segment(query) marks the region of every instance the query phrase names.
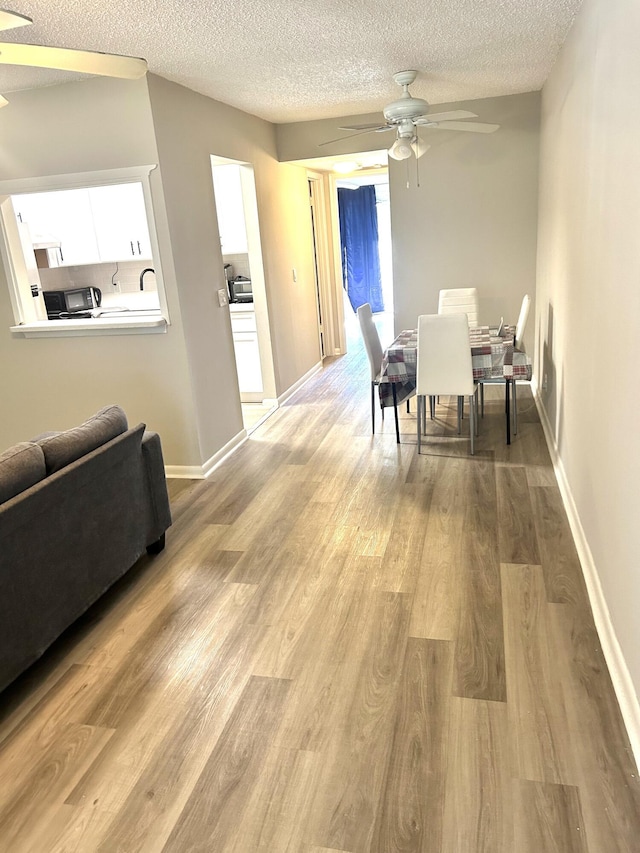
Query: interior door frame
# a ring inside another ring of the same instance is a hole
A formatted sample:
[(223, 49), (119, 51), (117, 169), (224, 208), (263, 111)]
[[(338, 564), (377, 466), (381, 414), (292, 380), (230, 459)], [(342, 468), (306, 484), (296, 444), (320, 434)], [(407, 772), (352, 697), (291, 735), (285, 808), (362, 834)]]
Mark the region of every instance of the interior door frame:
[(322, 331), (325, 356), (343, 355), (347, 352), (342, 286), (342, 274), (340, 258), (340, 244), (336, 186), (330, 174), (307, 170), (310, 192), (310, 202), (313, 206), (313, 236), (315, 244), (319, 302), (322, 319)]

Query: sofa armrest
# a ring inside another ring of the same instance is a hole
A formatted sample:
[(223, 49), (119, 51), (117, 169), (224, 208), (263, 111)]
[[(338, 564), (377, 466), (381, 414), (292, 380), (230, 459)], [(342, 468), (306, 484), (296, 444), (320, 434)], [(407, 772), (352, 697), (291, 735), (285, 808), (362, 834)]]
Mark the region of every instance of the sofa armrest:
[(147, 545), (151, 545), (161, 538), (166, 530), (172, 523), (160, 437), (156, 432), (145, 430), (142, 440), (142, 455), (151, 512), (151, 516), (149, 520), (148, 540)]

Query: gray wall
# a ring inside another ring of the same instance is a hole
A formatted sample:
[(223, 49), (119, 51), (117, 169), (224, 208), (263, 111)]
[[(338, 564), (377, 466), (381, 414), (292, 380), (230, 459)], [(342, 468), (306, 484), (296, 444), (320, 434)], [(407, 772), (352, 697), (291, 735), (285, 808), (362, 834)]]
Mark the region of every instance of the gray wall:
[[(440, 105), (433, 110), (466, 109), (478, 114), (480, 121), (496, 122), (502, 127), (494, 134), (486, 135), (447, 131), (424, 131), (422, 139), (432, 147), (419, 161), (420, 187), (417, 186), (416, 161), (389, 161), (389, 170), (396, 330), (415, 326), (418, 314), (437, 311), (437, 295), (440, 288), (477, 286), (480, 292), (480, 323), (487, 323), (504, 318), (515, 322), (523, 295), (528, 292), (534, 298), (535, 284), (540, 93), (527, 94)], [(293, 160), (334, 154), (376, 150), (393, 142), (393, 133), (362, 135), (334, 145), (319, 147), (318, 143), (340, 136), (338, 125), (380, 120), (380, 114), (284, 125), (277, 127), (279, 156)], [(531, 333), (527, 337), (529, 345), (534, 340)]]
[[(12, 336), (8, 327), (14, 323), (4, 273), (0, 268), (0, 353), (3, 403), (10, 416), (0, 421), (0, 448), (50, 428), (68, 428), (110, 401), (123, 405), (131, 421), (143, 421), (161, 434), (167, 465), (200, 466), (243, 430), (228, 309), (218, 307), (216, 289), (225, 287), (211, 176), (210, 155), (215, 154), (254, 164), (277, 393), (283, 393), (319, 361), (308, 187), (305, 169), (276, 161), (274, 128), (270, 124), (152, 75), (135, 83), (98, 79), (12, 94), (11, 105), (0, 112), (0, 180), (159, 163), (151, 178), (160, 252), (171, 322), (166, 335), (24, 339)], [(298, 269), (298, 283), (292, 282), (291, 268)]]
[(640, 7), (635, 0), (585, 0), (543, 92), (538, 277), (536, 321), (538, 376), (548, 380), (542, 398), (586, 548), (586, 558), (598, 574), (613, 624), (638, 696), (640, 692), (640, 622), (637, 611), (640, 598), (638, 490), (640, 479), (640, 449), (637, 439), (640, 411), (635, 374), (640, 328), (640, 172), (638, 165), (640, 52), (636, 41), (640, 26)]
[[(196, 424), (184, 338), (167, 234), (161, 177), (157, 169), (151, 174), (154, 208), (159, 226), (162, 259), (172, 323), (166, 335), (135, 335), (31, 339), (12, 336), (8, 329), (14, 323), (4, 269), (0, 264), (0, 356), (4, 418), (0, 418), (0, 448), (47, 430), (69, 428), (112, 401), (122, 405), (132, 423), (143, 421), (161, 434), (167, 463), (199, 464)], [(1, 157), (0, 180), (118, 168), (159, 162), (146, 81), (129, 82), (95, 78), (85, 81), (12, 94), (10, 103), (0, 114)]]
[[(171, 242), (196, 409), (202, 459), (207, 459), (242, 428), (241, 416), (228, 308), (219, 308), (215, 290), (226, 287), (215, 208), (210, 158), (212, 154), (253, 164), (254, 169), (272, 342), (277, 395), (284, 392), (319, 361), (310, 217), (305, 169), (277, 163), (274, 126), (151, 74), (149, 81), (151, 103), (162, 172)], [(292, 283), (291, 268), (298, 270), (298, 283)]]

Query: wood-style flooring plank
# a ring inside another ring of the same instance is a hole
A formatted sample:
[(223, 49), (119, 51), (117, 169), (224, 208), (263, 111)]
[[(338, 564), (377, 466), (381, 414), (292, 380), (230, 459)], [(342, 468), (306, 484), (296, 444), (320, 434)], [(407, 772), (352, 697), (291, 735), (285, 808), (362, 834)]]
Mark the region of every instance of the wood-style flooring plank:
[(590, 853), (581, 810), (579, 791), (574, 787), (523, 780), (516, 780), (514, 784), (514, 813), (515, 835), (514, 851), (521, 853)]
[[(344, 577), (328, 587), (318, 602), (313, 622), (309, 624), (303, 641), (296, 645), (295, 655), (286, 657), (286, 672), (294, 676), (288, 706), (284, 713), (278, 739), (280, 746), (326, 753), (331, 749), (337, 732), (341, 732), (346, 724), (358, 682), (357, 675), (368, 656), (371, 644), (378, 635), (380, 594), (372, 588), (366, 573), (368, 559), (357, 556), (344, 560)], [(262, 666), (256, 671), (263, 671), (264, 655)]]
[(225, 853), (271, 853), (278, 851), (293, 853), (304, 849), (307, 822), (310, 811), (310, 802), (320, 770), (321, 756), (315, 753), (303, 751), (271, 748), (266, 755), (259, 778), (253, 786), (242, 814), (242, 819), (235, 827), (224, 847), (220, 848)]
[(185, 700), (173, 726), (166, 731), (152, 756), (137, 768), (135, 782), (110, 825), (108, 833), (94, 849), (108, 853), (118, 848), (127, 853), (160, 849), (176, 822), (197, 781), (208, 758), (233, 714), (250, 678), (252, 663), (260, 643), (261, 628), (255, 625), (250, 629), (243, 625), (218, 635), (212, 646), (208, 666), (207, 659), (197, 661), (200, 672), (194, 689), (186, 694), (180, 688), (177, 693)]
[(444, 641), (411, 638), (407, 644), (397, 704), (391, 756), (380, 803), (370, 853), (421, 853), (432, 850), (440, 850), (442, 843), (442, 822), (447, 761), (448, 731), (452, 684), (452, 644)]
[(377, 593), (374, 626), (369, 635), (369, 644), (358, 669), (352, 673), (355, 690), (341, 726), (337, 727), (326, 757), (327, 770), (313, 802), (310, 840), (332, 847), (362, 853), (369, 850), (375, 827), (376, 816), (389, 758), (395, 713), (397, 687), (405, 653), (410, 615), (410, 601), (408, 595), (393, 593)]
[(461, 547), (464, 525), (463, 507), (464, 473), (464, 462), (454, 458), (442, 458), (437, 463), (436, 481), (425, 521), (425, 535), (417, 583), (413, 600), (410, 636), (430, 639), (455, 640), (457, 636), (461, 599), (460, 595), (461, 585), (460, 574), (462, 570)]
[[(460, 853), (465, 850), (477, 853), (514, 853), (513, 830), (512, 780), (509, 770), (509, 753), (507, 733), (507, 708), (505, 703), (452, 697), (447, 748), (448, 758), (442, 826), (442, 844), (438, 853)], [(426, 851), (432, 852), (427, 844)]]
[(399, 488), (399, 494), (394, 517), (391, 522), (390, 533), (381, 563), (379, 578), (377, 582), (380, 588), (389, 591), (414, 593), (418, 581), (426, 535), (424, 520), (428, 516), (432, 495), (433, 483), (425, 484), (410, 483)]
[(267, 757), (267, 749), (279, 724), (290, 686), (287, 680), (252, 677), (249, 682), (216, 746), (210, 756), (192, 793), (163, 849), (163, 853), (190, 851), (208, 853), (212, 850), (221, 851), (229, 848), (235, 837), (237, 825), (248, 805), (250, 794)]
[(498, 506), (497, 504), (498, 524), (499, 558), (502, 563), (540, 564), (538, 545), (525, 466), (503, 466), (496, 469)]
[(58, 735), (42, 752), (36, 766), (32, 765), (28, 774), (21, 773), (22, 779), (19, 789), (8, 795), (8, 776), (19, 769), (17, 765), (4, 765), (0, 787), (2, 798), (0, 805), (0, 838), (7, 851), (26, 849), (47, 825), (58, 804), (64, 800), (65, 793), (106, 746), (113, 733), (110, 729), (68, 724), (59, 731)]
[(544, 576), (548, 602), (578, 604), (588, 612), (590, 611), (584, 578), (558, 487), (536, 487), (531, 489), (531, 496), (540, 555), (540, 561)]
[(467, 466), (463, 494), (462, 509), (464, 521), (461, 536), (460, 567), (458, 573), (461, 601), (458, 616), (454, 670), (454, 692), (457, 696), (506, 702), (506, 687), (500, 566), (498, 558), (497, 503), (494, 465), (491, 460), (475, 460), (473, 464)]
[(580, 798), (590, 853), (631, 853), (638, 850), (640, 818), (640, 779), (612, 686), (610, 677), (592, 620), (585, 619), (583, 608), (552, 604), (549, 608), (549, 624), (552, 637), (559, 651), (558, 662), (560, 670), (562, 694), (567, 711), (570, 735), (570, 744), (575, 760)]
[(514, 775), (527, 780), (572, 785), (577, 779), (569, 736), (569, 727), (563, 698), (559, 660), (560, 651), (551, 634), (548, 609), (541, 567), (504, 564), (502, 574), (505, 620), (505, 639), (509, 692), (508, 711)]

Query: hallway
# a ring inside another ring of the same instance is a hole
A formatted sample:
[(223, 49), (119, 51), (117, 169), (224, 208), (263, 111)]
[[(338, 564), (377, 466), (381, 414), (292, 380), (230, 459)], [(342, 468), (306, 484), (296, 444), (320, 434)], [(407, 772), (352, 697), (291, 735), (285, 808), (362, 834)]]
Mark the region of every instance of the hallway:
[(583, 580), (536, 411), (528, 388), (519, 393), (519, 432), (510, 448), (504, 444), (504, 405), (498, 388), (489, 389), (475, 457), (470, 457), (468, 437), (455, 434), (455, 404), (439, 407), (421, 456), (416, 456), (415, 409), (401, 412), (402, 444), (396, 444), (392, 417), (371, 437), (368, 367), (360, 344), (345, 357), (327, 360), (325, 369), (264, 423), (207, 481), (171, 481), (174, 520), (163, 554), (144, 559), (3, 696), (0, 734), (0, 847), (12, 853), (117, 853), (332, 853), (634, 853), (640, 837), (640, 794), (636, 770), (597, 638)]

